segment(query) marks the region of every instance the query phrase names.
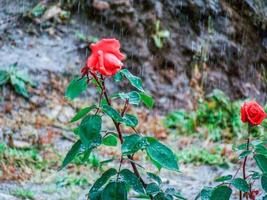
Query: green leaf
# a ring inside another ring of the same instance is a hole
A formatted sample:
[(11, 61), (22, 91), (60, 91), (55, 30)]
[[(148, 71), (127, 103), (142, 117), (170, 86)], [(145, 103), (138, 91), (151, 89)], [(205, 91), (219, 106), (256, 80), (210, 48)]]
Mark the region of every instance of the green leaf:
[(8, 82), (9, 78), (9, 74), (6, 72), (8, 71), (0, 70), (0, 86), (6, 84)]
[(124, 182), (110, 182), (105, 188), (102, 193), (101, 198), (102, 196), (102, 200), (127, 200), (127, 190), (126, 186)]
[(145, 194), (145, 191), (142, 185), (142, 184), (137, 176), (131, 171), (127, 169), (123, 169), (120, 173), (120, 175), (125, 182), (130, 186), (138, 193), (141, 194)]
[(100, 145), (101, 143), (101, 137), (100, 133), (101, 129), (102, 121), (101, 117), (98, 115), (87, 115), (82, 121), (79, 127), (78, 128), (78, 135), (79, 135), (82, 142), (85, 147), (90, 149)]
[(117, 146), (117, 137), (112, 134), (111, 134), (107, 136), (102, 140), (102, 143), (107, 146)]
[(267, 159), (264, 155), (258, 154), (257, 153), (254, 157), (255, 160), (258, 166), (261, 170), (263, 173), (267, 173)]
[(134, 105), (138, 105), (140, 102), (141, 98), (139, 93), (135, 91), (131, 91), (133, 92), (125, 93), (122, 92), (115, 95), (114, 96), (114, 97), (118, 97), (124, 100), (128, 99), (129, 100), (129, 104)]
[(264, 174), (261, 178), (261, 185), (264, 191), (267, 193), (267, 174)]
[(259, 144), (255, 146), (255, 152), (258, 154), (263, 154), (261, 155), (267, 156), (267, 149), (263, 144)]
[(226, 175), (228, 176), (223, 176), (219, 177), (214, 180), (216, 182), (223, 182), (231, 180), (233, 176), (231, 175)]
[(163, 193), (164, 192), (159, 192), (159, 193), (155, 195), (154, 200), (173, 200), (173, 197), (171, 195)]
[(37, 17), (41, 16), (43, 14), (45, 10), (45, 5), (41, 3), (38, 3), (31, 11), (32, 16)]
[(144, 93), (140, 93), (140, 96), (142, 101), (147, 107), (151, 109), (154, 105), (154, 101), (152, 97), (147, 94), (143, 92)]
[(71, 148), (67, 154), (63, 161), (63, 163), (60, 169), (60, 170), (67, 166), (75, 157), (77, 155), (78, 155), (82, 146), (82, 144), (81, 140), (78, 140)]
[(240, 159), (244, 158), (250, 154), (251, 154), (251, 151), (250, 150), (246, 150), (244, 151), (239, 155), (239, 159)]
[(162, 48), (163, 47), (163, 43), (161, 38), (157, 35), (152, 35), (152, 37), (154, 41), (155, 46), (158, 48)]
[(177, 198), (178, 199), (182, 200), (186, 200), (185, 196), (184, 198), (183, 195), (179, 192), (177, 191), (173, 188), (167, 188), (165, 192), (166, 193)]
[(213, 189), (211, 195), (210, 200), (229, 200), (231, 196), (232, 192), (232, 189), (224, 185), (220, 185), (222, 186), (218, 186)]
[(138, 121), (137, 117), (136, 117), (133, 115), (129, 114), (125, 114), (125, 116), (123, 118), (123, 122), (126, 126), (133, 127), (137, 126), (138, 125)]
[(119, 72), (121, 71), (117, 72), (114, 76), (114, 78), (115, 82), (121, 82), (123, 78), (122, 74)]
[(123, 118), (121, 116), (118, 111), (115, 110), (115, 109), (108, 105), (102, 105), (102, 109), (105, 114), (106, 112), (106, 114), (117, 122), (121, 122), (119, 123), (123, 122)]
[[(244, 143), (240, 145), (235, 149), (240, 150), (246, 150), (247, 148), (247, 143)], [(250, 144), (250, 146), (251, 146), (251, 145)]]
[(30, 78), (26, 72), (24, 71), (16, 71), (15, 75), (16, 77), (17, 78), (26, 83), (30, 84), (32, 86), (36, 86), (36, 84), (32, 82)]
[(209, 187), (205, 187), (201, 190), (200, 194), (201, 200), (210, 200), (212, 194), (213, 188)]
[(142, 86), (142, 82), (140, 78), (136, 76), (135, 76), (132, 74), (126, 69), (123, 69), (119, 72), (122, 74), (130, 81), (131, 85), (139, 90), (139, 91), (144, 92), (144, 90)]
[(153, 180), (157, 182), (157, 183), (159, 186), (162, 182), (161, 178), (155, 174), (153, 173), (147, 172), (148, 177)]
[(65, 97), (70, 98), (68, 99), (72, 100), (77, 97), (83, 92), (87, 89), (87, 81), (86, 77), (82, 77), (84, 78), (74, 78), (67, 87), (65, 94)]
[(95, 105), (91, 105), (93, 106), (82, 108), (84, 109), (79, 110), (75, 116), (70, 120), (71, 123), (79, 120), (82, 118), (88, 113), (92, 110), (98, 107)]
[(27, 91), (25, 83), (19, 79), (15, 76), (13, 75), (12, 74), (10, 78), (11, 82), (11, 83), (14, 87), (16, 92), (21, 95), (27, 98), (29, 97), (28, 91)]
[(163, 30), (158, 32), (158, 36), (162, 38), (166, 38), (170, 37), (170, 32), (167, 30)]
[(248, 192), (249, 190), (249, 186), (248, 184), (244, 179), (240, 178), (235, 178), (237, 179), (233, 179), (231, 182), (232, 185), (239, 190), (244, 192)]
[(100, 178), (96, 180), (96, 181), (91, 188), (89, 192), (89, 196), (90, 200), (98, 200), (100, 196), (103, 189), (103, 186), (108, 182), (111, 177), (117, 174), (117, 173), (116, 169), (112, 168), (109, 169), (105, 172), (104, 172)]
[(147, 143), (146, 138), (143, 137), (137, 134), (133, 134), (133, 135), (126, 136), (124, 137), (124, 141), (122, 145), (122, 151), (123, 155), (130, 155), (135, 153), (140, 150), (145, 148), (147, 145)]
[(263, 200), (267, 200), (267, 195), (266, 195), (261, 199)]
[(252, 179), (255, 180), (259, 179), (261, 176), (262, 175), (258, 172), (254, 171), (251, 175)]
[(156, 194), (156, 193), (160, 192), (160, 187), (155, 183), (151, 183), (147, 185), (146, 190), (147, 194), (152, 195)]
[(148, 156), (149, 156), (151, 160), (152, 160), (158, 164), (162, 167), (170, 170), (179, 171), (178, 162), (177, 158), (175, 155), (169, 148), (157, 141), (153, 142), (146, 148)]

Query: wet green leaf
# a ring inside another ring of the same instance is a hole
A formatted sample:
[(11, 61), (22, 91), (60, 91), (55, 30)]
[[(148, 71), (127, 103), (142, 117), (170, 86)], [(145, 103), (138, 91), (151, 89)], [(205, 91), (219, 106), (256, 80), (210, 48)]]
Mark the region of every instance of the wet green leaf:
[(82, 77), (84, 78), (75, 78), (71, 81), (67, 87), (65, 94), (65, 96), (71, 100), (72, 100), (77, 97), (83, 92), (87, 89), (87, 81), (86, 77)]
[(162, 167), (170, 170), (179, 171), (178, 162), (177, 158), (173, 152), (169, 148), (157, 141), (150, 143), (146, 149), (147, 151), (147, 153), (151, 160), (152, 160), (158, 164)]
[(224, 185), (220, 185), (222, 186), (218, 186), (213, 189), (211, 195), (210, 200), (229, 200), (231, 196), (232, 192), (232, 189)]
[(78, 135), (79, 135), (82, 142), (85, 147), (90, 149), (100, 145), (101, 143), (101, 137), (100, 133), (101, 129), (102, 121), (101, 117), (98, 115), (87, 115), (82, 121), (78, 128)]
[(267, 174), (264, 174), (261, 178), (261, 185), (264, 191), (267, 193)]
[(154, 104), (154, 102), (153, 98), (149, 95), (143, 92), (139, 94), (141, 95), (140, 96), (142, 101), (148, 108), (152, 108)]
[(9, 78), (10, 78), (8, 73), (6, 72), (8, 71), (0, 70), (0, 86), (6, 84), (8, 82)]
[(112, 176), (116, 175), (117, 173), (116, 169), (112, 168), (109, 169), (105, 172), (104, 172), (100, 178), (96, 180), (96, 181), (91, 188), (89, 192), (89, 196), (90, 200), (97, 200), (101, 197), (101, 193), (103, 189), (103, 188)]
[(201, 200), (210, 200), (213, 189), (214, 188), (209, 187), (205, 187), (201, 190), (200, 194)]
[(226, 175), (228, 176), (223, 176), (219, 177), (214, 180), (216, 182), (223, 182), (231, 180), (233, 176), (231, 175)]
[(127, 200), (127, 190), (126, 186), (124, 182), (110, 182), (105, 188), (102, 193), (101, 198), (103, 200)]
[(131, 85), (139, 90), (139, 91), (144, 92), (143, 85), (142, 87), (142, 82), (140, 78), (132, 74), (126, 69), (123, 69), (119, 72), (122, 74), (130, 81)]
[(106, 112), (106, 114), (117, 122), (118, 122), (122, 123), (123, 121), (123, 119), (118, 111), (111, 107), (112, 106), (106, 105), (102, 105), (102, 109), (105, 114)]
[(145, 148), (147, 145), (147, 143), (146, 138), (143, 137), (137, 134), (133, 134), (133, 135), (126, 136), (124, 137), (124, 141), (122, 145), (122, 151), (123, 155), (130, 155), (135, 153), (140, 150)]
[(147, 185), (146, 190), (147, 194), (151, 195), (158, 194), (156, 193), (160, 192), (160, 187), (155, 183), (151, 183)]
[(126, 126), (133, 127), (137, 126), (138, 125), (138, 121), (137, 117), (136, 117), (133, 115), (129, 114), (125, 114), (125, 116), (123, 118), (123, 122)]
[(77, 155), (78, 155), (82, 146), (82, 144), (81, 140), (78, 140), (71, 148), (67, 154), (63, 161), (63, 163), (60, 169), (62, 169), (68, 165), (75, 157)]
[(162, 182), (161, 178), (157, 175), (153, 173), (147, 172), (148, 177), (153, 180), (156, 181), (159, 186)]
[(251, 154), (251, 151), (250, 150), (246, 150), (244, 151), (239, 155), (239, 159), (240, 159), (244, 158), (250, 154)]
[(88, 113), (92, 110), (98, 107), (95, 105), (93, 105), (89, 107), (86, 107), (78, 111), (76, 115), (72, 118), (70, 122), (74, 122), (80, 120), (82, 118)]
[(260, 168), (263, 173), (267, 173), (267, 159), (264, 155), (258, 154), (257, 153), (254, 157), (254, 158), (256, 162), (258, 167)]
[(17, 76), (11, 75), (10, 80), (11, 80), (11, 84), (14, 86), (15, 90), (18, 94), (20, 94), (25, 97), (28, 98), (29, 96), (25, 83), (21, 80), (16, 77)]
[(120, 175), (125, 182), (133, 188), (137, 193), (141, 194), (145, 194), (145, 191), (140, 180), (139, 179), (133, 172), (127, 169), (123, 169), (120, 173)]
[(231, 182), (232, 185), (239, 190), (244, 192), (248, 192), (249, 190), (249, 186), (248, 184), (244, 179), (240, 178), (235, 178), (237, 179), (233, 179)]
[(117, 137), (112, 134), (111, 134), (107, 136), (102, 140), (102, 143), (107, 146), (117, 146)]

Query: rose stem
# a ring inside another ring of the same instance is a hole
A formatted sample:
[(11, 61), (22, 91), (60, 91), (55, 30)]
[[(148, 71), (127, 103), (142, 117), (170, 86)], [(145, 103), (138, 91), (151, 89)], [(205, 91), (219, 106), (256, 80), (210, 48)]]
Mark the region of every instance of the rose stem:
[[(242, 166), (243, 179), (246, 180), (246, 164), (248, 156), (245, 156), (244, 160), (241, 166)], [(248, 124), (248, 136), (247, 141), (246, 150), (249, 150), (250, 140), (250, 132), (251, 126), (252, 125)], [(242, 191), (240, 191), (239, 194), (239, 199), (241, 200), (243, 199), (242, 195)], [(239, 172), (240, 167), (238, 170)], [(248, 197), (245, 198), (248, 199)]]
[[(110, 105), (111, 107), (111, 102), (107, 94), (107, 92), (106, 90), (103, 76), (101, 76), (102, 84), (100, 82), (97, 76), (93, 73), (90, 74), (94, 77), (94, 78), (101, 89), (103, 91), (104, 95), (105, 98), (109, 106)], [(142, 178), (134, 162), (130, 161), (133, 160), (133, 156), (131, 155), (126, 156), (129, 158), (130, 162), (131, 165), (136, 176), (138, 177), (142, 184), (144, 188), (146, 188), (146, 184)], [(120, 127), (120, 123), (116, 122), (113, 118), (112, 120), (115, 126), (118, 133), (119, 139), (121, 144), (123, 143), (123, 139), (122, 134)], [(153, 198), (150, 194), (150, 198), (153, 199)], [(125, 102), (127, 103), (126, 105), (129, 103)], [(125, 109), (127, 109), (126, 107)]]
[[(246, 164), (248, 156), (247, 155), (244, 159), (243, 166), (243, 179), (246, 180)], [(251, 126), (252, 125), (248, 124), (248, 134), (247, 143), (246, 150), (249, 150), (250, 140), (250, 132)], [(248, 199), (248, 197), (245, 198)]]

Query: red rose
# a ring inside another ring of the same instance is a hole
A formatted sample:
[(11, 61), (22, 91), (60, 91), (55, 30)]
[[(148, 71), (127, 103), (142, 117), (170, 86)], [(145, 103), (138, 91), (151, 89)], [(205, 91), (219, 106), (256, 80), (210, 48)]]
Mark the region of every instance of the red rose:
[(103, 75), (106, 76), (110, 76), (115, 74), (122, 68), (123, 64), (121, 61), (125, 59), (125, 55), (120, 52), (120, 43), (118, 40), (114, 39), (103, 39), (99, 41), (99, 42), (91, 44), (90, 46), (92, 53), (88, 58), (86, 64), (86, 66), (81, 71), (83, 75), (85, 75), (89, 72), (87, 71), (90, 70), (93, 72), (98, 72)]
[(266, 113), (265, 113), (263, 108), (256, 102), (255, 101), (251, 101), (249, 102), (245, 102), (241, 108), (241, 119), (243, 123), (248, 122), (252, 125), (260, 125), (266, 116)]

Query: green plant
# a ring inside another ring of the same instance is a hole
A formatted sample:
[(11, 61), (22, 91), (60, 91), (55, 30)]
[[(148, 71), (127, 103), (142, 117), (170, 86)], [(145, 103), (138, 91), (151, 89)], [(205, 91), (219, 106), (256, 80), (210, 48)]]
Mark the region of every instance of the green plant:
[[(208, 136), (210, 140), (214, 141), (218, 141), (222, 139), (231, 139), (234, 137), (242, 135), (243, 130), (244, 126), (241, 122), (240, 117), (240, 109), (241, 101), (232, 101), (221, 91), (216, 88), (213, 92), (206, 96), (205, 100), (199, 100), (197, 109), (195, 111), (187, 112), (183, 110), (174, 111), (167, 115), (163, 121), (165, 127), (172, 131), (178, 132), (179, 134), (188, 135), (201, 132), (203, 129), (208, 131), (209, 135)], [(262, 127), (265, 127), (264, 123)], [(260, 128), (258, 131), (262, 131)]]
[(165, 30), (161, 29), (160, 25), (160, 21), (158, 19), (155, 24), (155, 32), (152, 36), (152, 38), (156, 47), (160, 49), (162, 48), (164, 44), (164, 40), (170, 37), (170, 32), (167, 30)]
[[(198, 197), (202, 199), (217, 200), (219, 199), (224, 200), (229, 200), (232, 195), (234, 188), (239, 192), (239, 200), (241, 200), (244, 198), (253, 200), (258, 199), (259, 194), (262, 193), (264, 194), (263, 200), (267, 198), (267, 149), (266, 147), (267, 141), (262, 139), (257, 135), (253, 138), (253, 129), (257, 129), (257, 125), (258, 127), (266, 117), (266, 114), (261, 106), (254, 101), (247, 102), (249, 103), (244, 103), (241, 109), (241, 118), (242, 122), (247, 123), (248, 127), (248, 134), (245, 135), (246, 141), (234, 149), (239, 153), (240, 166), (234, 175), (228, 175), (219, 177), (214, 181), (219, 183), (219, 185), (212, 187), (207, 187), (203, 188)], [(247, 161), (250, 156), (255, 162), (259, 170), (247, 170)], [(261, 185), (262, 191), (261, 193), (259, 188), (254, 188), (255, 182), (259, 181)], [(241, 171), (242, 177), (238, 177), (238, 172)]]
[(1, 143), (0, 144), (0, 159), (2, 162), (3, 163), (7, 165), (12, 165), (15, 167), (19, 168), (28, 167), (32, 167), (36, 169), (40, 169), (44, 168), (45, 164), (45, 162), (37, 150), (33, 148), (29, 149), (23, 149), (11, 148), (6, 145), (7, 144)]
[(94, 43), (99, 41), (100, 40), (96, 37), (89, 35), (90, 36), (85, 35), (82, 33), (77, 31), (75, 34), (75, 36), (78, 40), (79, 39), (80, 42), (90, 43)]
[(183, 150), (178, 153), (177, 152), (178, 159), (179, 157), (180, 162), (187, 163), (201, 164), (214, 165), (222, 165), (226, 163), (227, 160), (228, 162), (227, 158), (223, 157), (222, 154), (222, 147), (218, 146), (214, 147), (213, 150), (214, 152), (211, 153), (210, 151), (205, 148), (190, 146), (190, 148), (183, 149)]
[(13, 190), (12, 189), (11, 194), (19, 198), (25, 200), (29, 200), (27, 199), (33, 200), (35, 199), (34, 194), (33, 192), (27, 189), (19, 188)]
[[(74, 132), (79, 138), (67, 154), (64, 160), (61, 168), (65, 167), (79, 155), (84, 156), (84, 161), (88, 160), (90, 153), (97, 150), (98, 147), (103, 145), (110, 146), (116, 146), (119, 142), (121, 148), (120, 155), (114, 160), (118, 162), (117, 169), (110, 168), (104, 172), (100, 178), (96, 180), (89, 192), (88, 196), (90, 200), (102, 199), (106, 200), (113, 199), (119, 199), (121, 200), (128, 199), (128, 191), (131, 189), (144, 198), (153, 199), (162, 199), (166, 198), (185, 199), (173, 188), (163, 189), (160, 184), (148, 182), (147, 184), (139, 171), (142, 165), (134, 160), (134, 154), (140, 151), (145, 152), (150, 161), (159, 169), (163, 168), (175, 171), (179, 171), (177, 159), (173, 151), (156, 139), (148, 136), (144, 136), (135, 129), (139, 122), (137, 117), (127, 112), (130, 105), (136, 106), (143, 102), (147, 107), (151, 108), (154, 102), (144, 89), (140, 78), (132, 74), (126, 69), (121, 69), (122, 64), (120, 60), (126, 58), (119, 51), (120, 46), (118, 41), (114, 39), (103, 39), (97, 43), (92, 45), (92, 55), (87, 59), (87, 64), (82, 70), (83, 77), (72, 80), (66, 90), (66, 97), (70, 99), (74, 99), (87, 89), (87, 83), (95, 86), (99, 96), (98, 103), (82, 109), (74, 116), (71, 122), (81, 121), (78, 125)], [(109, 95), (106, 85), (106, 79), (114, 75), (115, 82), (119, 82), (126, 78), (135, 90)], [(114, 125), (114, 129), (110, 130), (102, 130), (102, 122), (105, 117), (110, 118)], [(118, 110), (113, 107), (113, 101), (124, 102), (124, 105)], [(133, 131), (129, 134), (124, 134), (124, 126)], [(123, 167), (126, 162), (131, 166), (132, 170)], [(154, 175), (155, 180), (159, 180), (158, 176)]]
[(34, 84), (29, 77), (24, 71), (20, 70), (17, 69), (17, 65), (16, 63), (12, 65), (6, 70), (0, 70), (0, 86), (5, 84), (10, 83), (13, 87), (17, 93), (27, 98), (29, 97), (29, 94), (26, 85), (28, 84), (32, 86), (34, 86)]

